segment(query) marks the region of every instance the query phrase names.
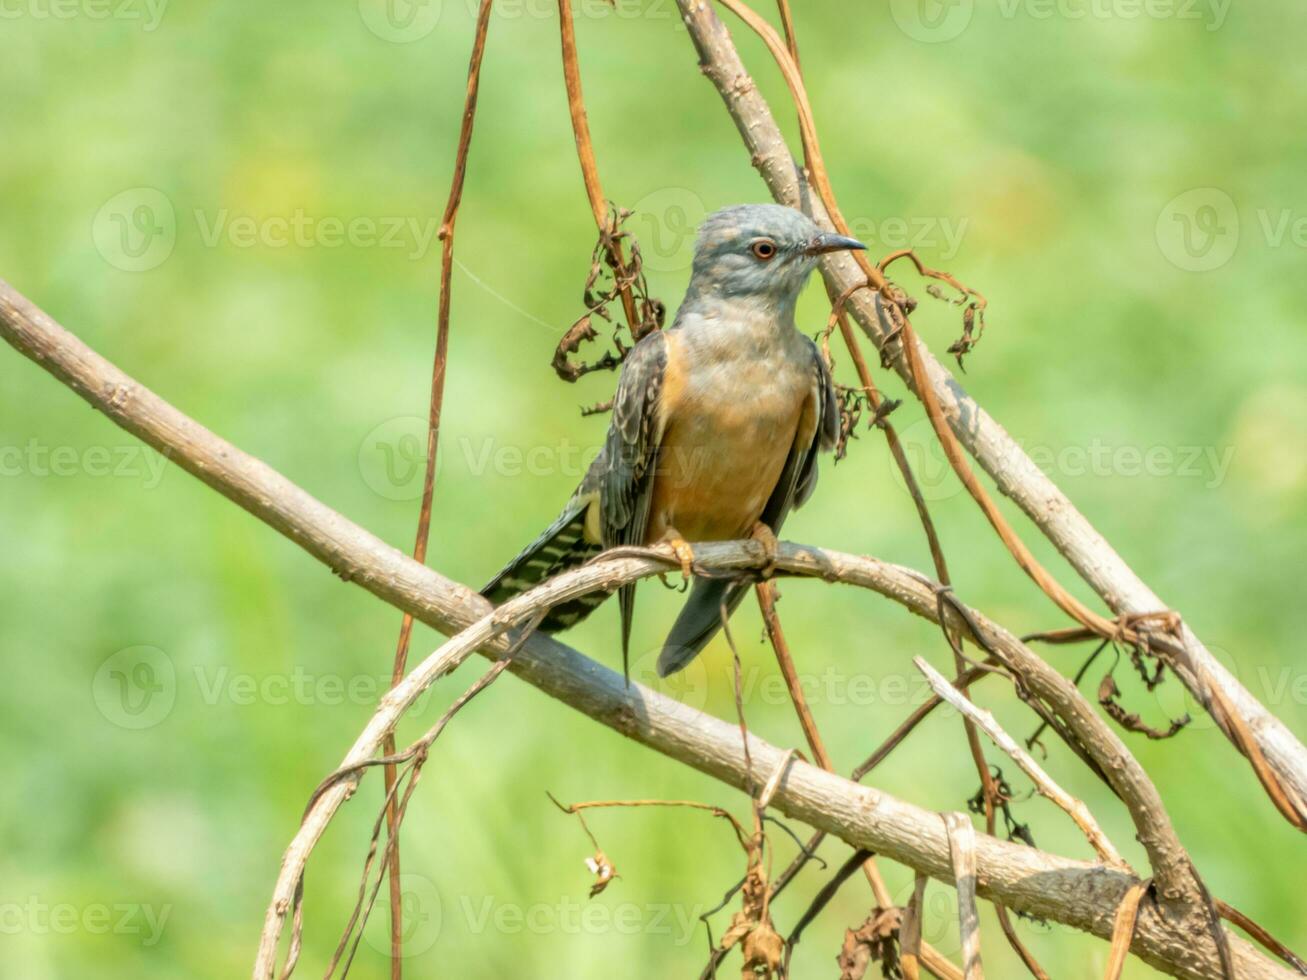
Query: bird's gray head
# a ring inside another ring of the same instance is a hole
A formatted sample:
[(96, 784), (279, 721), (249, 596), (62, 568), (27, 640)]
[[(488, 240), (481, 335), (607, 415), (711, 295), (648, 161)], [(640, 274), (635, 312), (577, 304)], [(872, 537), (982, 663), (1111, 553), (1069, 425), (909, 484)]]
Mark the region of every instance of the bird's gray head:
[(751, 297), (783, 303), (792, 303), (815, 267), (820, 255), (837, 250), (864, 249), (865, 245), (855, 239), (823, 231), (812, 219), (792, 208), (775, 204), (730, 206), (710, 214), (700, 226), (693, 263), (691, 292), (700, 295), (713, 294), (728, 298)]

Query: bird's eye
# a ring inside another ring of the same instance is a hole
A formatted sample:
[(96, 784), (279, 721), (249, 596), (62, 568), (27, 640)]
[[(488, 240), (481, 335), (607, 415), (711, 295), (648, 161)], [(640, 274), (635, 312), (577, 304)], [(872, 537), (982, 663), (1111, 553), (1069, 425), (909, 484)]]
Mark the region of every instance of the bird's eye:
[(769, 240), (761, 240), (756, 242), (751, 246), (751, 250), (755, 257), (763, 261), (769, 260), (775, 256), (777, 249), (775, 243)]

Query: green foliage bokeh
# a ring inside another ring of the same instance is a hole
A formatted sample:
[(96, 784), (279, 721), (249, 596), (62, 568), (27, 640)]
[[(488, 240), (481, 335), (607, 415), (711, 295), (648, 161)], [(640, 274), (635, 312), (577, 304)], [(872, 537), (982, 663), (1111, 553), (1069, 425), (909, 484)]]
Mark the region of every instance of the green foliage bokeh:
[[(989, 328), (964, 381), (1139, 572), (1293, 731), (1307, 733), (1299, 569), (1307, 544), (1307, 338), (1304, 11), (1284, 6), (1011, 0), (797, 6), (801, 53), (827, 160), (845, 213), (876, 253), (907, 243), (989, 295)], [(256, 5), (20, 0), (0, 23), (0, 274), (95, 348), (181, 409), (401, 549), (410, 547), (417, 508), (414, 451), (426, 408), (438, 270), (435, 235), (453, 160), (473, 18), (469, 0)], [(4, 350), (0, 413), (0, 974), (22, 978), (232, 976), (248, 971), (277, 866), (309, 793), (360, 730), (388, 673), (398, 616), (127, 436), (30, 363)], [(506, 678), (461, 715), (436, 746), (403, 836), (412, 977), (696, 976), (708, 945), (697, 919), (743, 871), (726, 826), (695, 813), (645, 810), (593, 814), (589, 824), (622, 875), (599, 899), (587, 900), (589, 841), (545, 798), (691, 797), (741, 809), (742, 798)], [(611, 393), (611, 374), (564, 386), (548, 367), (555, 340), (576, 315), (594, 236), (569, 129), (552, 4), (511, 0), (493, 16), (456, 258), (449, 375), (429, 561), (452, 579), (479, 585), (556, 514), (606, 425), (578, 413)], [(635, 214), (653, 291), (673, 308), (686, 282), (689, 233), (704, 210), (767, 197), (668, 0), (591, 2), (577, 8), (583, 76), (605, 192)], [(1211, 889), (1300, 949), (1307, 944), (1301, 840), (1267, 803), (1248, 767), (1202, 716), (1173, 742), (1129, 741), (1156, 780)], [(923, 697), (910, 656), (949, 662), (938, 634), (874, 597), (800, 581), (785, 584), (781, 611), (833, 758), (849, 770)], [(925, 482), (962, 597), (1019, 632), (1062, 625), (1056, 611), (1017, 570), (947, 469), (912, 398), (895, 417)], [(878, 433), (864, 431), (785, 536), (928, 568), (923, 536)], [(353, 897), (380, 783), (370, 776), (310, 865), (304, 964), (310, 975), (328, 959)], [(940, 714), (871, 777), (873, 785), (933, 809), (961, 809), (976, 787), (956, 716)], [(738, 616), (751, 727), (780, 745), (802, 741), (752, 608)], [(797, 950), (799, 976), (829, 975), (845, 928), (865, 918), (870, 895), (851, 880)], [(1100, 976), (1107, 946), (1055, 926), (1018, 926), (1053, 977)], [(1144, 867), (1124, 812), (1066, 752), (1050, 744), (1049, 771), (1090, 804), (1118, 845)], [(731, 711), (727, 650), (720, 640), (670, 692), (720, 715)], [(634, 647), (641, 681), (679, 598), (653, 585), (641, 589)], [(1091, 857), (1063, 815), (1038, 798), (1016, 807), (1043, 848)], [(1173, 679), (1151, 694), (1118, 669), (1127, 705), (1155, 724), (1193, 708)], [(747, 63), (793, 138), (784, 89), (763, 47), (731, 24)], [(615, 610), (604, 609), (567, 639), (610, 666), (618, 665)], [(942, 352), (960, 323), (903, 270), (903, 284), (923, 300), (917, 327)], [(990, 680), (976, 693), (1018, 737), (1033, 725), (1011, 693)], [(947, 889), (933, 885), (928, 937), (950, 954), (958, 945)], [(430, 723), (481, 667), (475, 662), (440, 684), (404, 731)], [(987, 910), (984, 953), (992, 976), (1021, 975)], [(352, 972), (386, 976), (381, 908)], [(812, 870), (775, 907), (784, 931), (825, 878)], [(800, 306), (804, 330), (823, 326), (825, 299), (815, 286)], [(1011, 509), (1038, 553), (1069, 584), (1076, 576)], [(1047, 655), (1071, 673), (1081, 652), (1056, 648)], [(415, 659), (440, 641), (419, 627)], [(886, 868), (900, 899), (911, 875)]]

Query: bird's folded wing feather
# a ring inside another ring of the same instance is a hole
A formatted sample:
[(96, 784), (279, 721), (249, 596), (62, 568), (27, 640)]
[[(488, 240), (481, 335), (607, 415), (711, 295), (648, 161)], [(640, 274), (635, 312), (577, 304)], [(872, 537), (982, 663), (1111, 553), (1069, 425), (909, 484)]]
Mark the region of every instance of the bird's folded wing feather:
[(580, 492), (597, 496), (601, 542), (605, 547), (643, 544), (648, 525), (653, 479), (662, 432), (662, 421), (659, 405), (666, 365), (666, 339), (661, 331), (655, 331), (640, 341), (630, 352), (625, 360), (614, 401), (610, 426), (604, 447), (587, 475)]
[[(644, 544), (648, 526), (654, 477), (662, 435), (663, 421), (660, 403), (667, 360), (667, 340), (662, 331), (654, 331), (635, 345), (625, 358), (615, 397), (606, 443), (576, 493), (586, 502), (590, 517), (586, 529), (593, 529), (603, 547)], [(619, 588), (624, 670), (627, 664), (634, 603), (634, 584)]]
[(781, 475), (764, 511), (762, 521), (775, 532), (779, 531), (790, 510), (800, 506), (810, 497), (816, 485), (818, 472), (817, 461), (818, 453), (833, 448), (839, 434), (839, 415), (833, 380), (825, 361), (814, 343), (808, 341), (812, 362), (812, 384), (810, 395), (814, 424), (809, 432), (800, 432), (783, 467)]

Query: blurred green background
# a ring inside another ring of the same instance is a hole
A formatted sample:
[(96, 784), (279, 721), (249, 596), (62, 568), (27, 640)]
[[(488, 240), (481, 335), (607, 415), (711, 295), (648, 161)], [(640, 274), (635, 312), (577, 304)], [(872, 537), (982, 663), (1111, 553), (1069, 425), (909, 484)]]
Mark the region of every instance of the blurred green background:
[[(848, 5), (797, 4), (795, 14), (812, 99), (841, 206), (875, 252), (909, 244), (990, 296), (990, 330), (969, 364), (968, 385), (1146, 579), (1296, 733), (1307, 734), (1300, 567), (1307, 544), (1307, 338), (1304, 8), (1221, 3), (879, 1), (854, 17)], [(183, 410), (398, 547), (412, 545), (436, 302), (438, 220), (449, 180), (471, 39), (471, 0), (257, 5), (11, 0), (0, 9), (0, 274), (98, 350)], [(282, 851), (308, 796), (362, 727), (388, 672), (399, 617), (120, 431), (27, 361), (0, 350), (0, 779), (0, 974), (17, 979), (246, 975)], [(727, 827), (702, 814), (648, 810), (596, 813), (589, 823), (622, 878), (588, 901), (587, 838), (545, 798), (688, 797), (745, 810), (742, 798), (506, 678), (464, 712), (439, 743), (413, 804), (404, 836), (410, 977), (697, 976), (708, 944), (697, 920), (743, 870)], [(458, 244), (448, 390), (429, 561), (460, 582), (482, 584), (558, 511), (607, 425), (577, 411), (611, 393), (611, 374), (564, 386), (548, 367), (555, 340), (576, 316), (594, 234), (574, 156), (560, 73), (556, 12), (547, 0), (505, 0), (493, 18)], [(653, 292), (674, 307), (686, 283), (691, 228), (707, 209), (767, 197), (668, 0), (583, 1), (576, 11), (586, 93), (606, 193), (635, 214)], [(1202, 715), (1173, 742), (1128, 741), (1155, 778), (1211, 889), (1302, 950), (1307, 946), (1303, 840), (1269, 806), (1248, 767)], [(939, 634), (873, 596), (801, 581), (785, 585), (782, 610), (818, 722), (841, 769), (857, 764), (925, 696), (910, 656), (949, 663)], [(961, 595), (1018, 632), (1064, 624), (1010, 560), (950, 474), (911, 398), (896, 416), (931, 498)], [(878, 433), (863, 433), (785, 536), (928, 568), (923, 536)], [(379, 791), (371, 775), (309, 867), (305, 973), (325, 965), (351, 904)], [(959, 809), (976, 787), (956, 716), (938, 714), (871, 777), (873, 784), (932, 809)], [(802, 742), (753, 608), (737, 617), (751, 727), (784, 746)], [(844, 928), (863, 922), (870, 895), (851, 880), (797, 949), (797, 976), (831, 976)], [(1101, 976), (1107, 945), (1054, 926), (1022, 923), (1019, 930), (1054, 977)], [(1125, 814), (1067, 753), (1050, 744), (1050, 771), (1088, 801), (1126, 855), (1144, 867)], [(723, 716), (731, 711), (728, 653), (720, 641), (667, 691)], [(679, 597), (648, 585), (638, 601), (635, 672), (644, 680)], [(1016, 806), (1043, 848), (1091, 856), (1061, 813), (1038, 798)], [(1192, 707), (1174, 680), (1147, 694), (1120, 668), (1125, 703), (1155, 725)], [(732, 22), (741, 51), (793, 137), (782, 85), (764, 49)], [(940, 352), (958, 331), (957, 315), (900, 272), (923, 303), (917, 326)], [(567, 640), (615, 667), (616, 611), (606, 607)], [(926, 936), (947, 953), (958, 948), (950, 891), (931, 886)], [(404, 731), (425, 728), (482, 668), (475, 662), (438, 686)], [(976, 695), (1022, 738), (1033, 723), (1008, 690), (990, 681)], [(773, 909), (786, 932), (827, 876), (811, 869)], [(353, 975), (383, 977), (385, 908), (378, 909)], [(987, 911), (984, 954), (992, 977), (1022, 975)], [(814, 285), (800, 307), (805, 331), (824, 325), (825, 299)], [(1022, 521), (1017, 524), (1065, 583), (1075, 576)], [(886, 867), (897, 898), (906, 901), (911, 874)], [(1061, 648), (1048, 656), (1070, 673), (1084, 654)], [(419, 628), (415, 658), (440, 641)], [(794, 851), (778, 830), (778, 862)]]

